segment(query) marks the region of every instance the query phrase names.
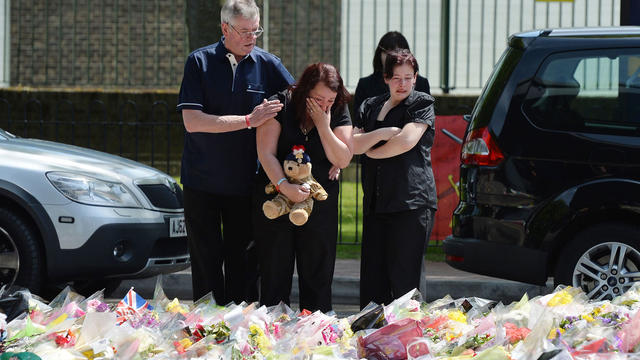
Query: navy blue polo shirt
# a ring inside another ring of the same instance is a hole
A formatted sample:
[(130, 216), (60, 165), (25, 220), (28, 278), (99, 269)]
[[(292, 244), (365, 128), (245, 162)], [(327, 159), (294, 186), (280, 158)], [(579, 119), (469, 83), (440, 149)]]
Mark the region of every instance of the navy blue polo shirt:
[[(294, 80), (278, 57), (256, 47), (236, 65), (235, 77), (231, 65), (226, 56), (229, 52), (221, 41), (194, 51), (187, 58), (177, 106), (177, 110), (190, 109), (200, 110), (207, 114), (222, 115), (247, 115), (265, 99), (288, 87)], [(190, 133), (185, 131), (184, 147), (181, 170), (181, 181), (185, 186), (198, 190), (220, 195), (246, 195), (250, 194), (257, 168), (257, 159), (255, 129), (243, 129), (236, 131), (221, 133)]]

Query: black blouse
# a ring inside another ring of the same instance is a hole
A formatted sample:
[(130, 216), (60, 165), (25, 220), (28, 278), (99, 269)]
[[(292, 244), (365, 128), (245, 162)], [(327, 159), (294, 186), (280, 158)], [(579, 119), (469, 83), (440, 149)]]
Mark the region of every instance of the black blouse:
[[(326, 155), (317, 129), (313, 127), (306, 136), (302, 132), (299, 126), (299, 123), (295, 117), (295, 111), (291, 99), (291, 93), (288, 89), (271, 97), (269, 100), (278, 100), (284, 105), (282, 110), (277, 114), (276, 119), (281, 125), (281, 130), (278, 141), (277, 150), (277, 157), (281, 164), (287, 155), (291, 153), (293, 145), (304, 145), (305, 151), (310, 157), (312, 165), (312, 175), (325, 189), (331, 195), (338, 195), (339, 183), (329, 179), (328, 174), (332, 165)], [(352, 124), (347, 105), (340, 107), (332, 108), (331, 113), (330, 127), (333, 129), (339, 126), (351, 126)], [(268, 179), (263, 185), (268, 184)], [(264, 169), (260, 171), (264, 174)]]
[(412, 91), (410, 95), (401, 103), (390, 110), (382, 121), (376, 120), (386, 100), (390, 97), (389, 93), (365, 100), (356, 113), (356, 121), (362, 123), (366, 133), (382, 127), (403, 127), (409, 122), (422, 123), (429, 125), (422, 137), (413, 148), (406, 152), (393, 157), (382, 159), (372, 159), (365, 155), (361, 155), (362, 167), (362, 182), (364, 195), (363, 206), (365, 214), (372, 213), (387, 213), (405, 211), (425, 207), (437, 209), (437, 196), (434, 177), (431, 165), (431, 153), (435, 132), (435, 115), (433, 105), (434, 99), (431, 95), (417, 91)]
[[(383, 76), (381, 72), (377, 72), (369, 75), (369, 76), (360, 78), (357, 85), (354, 95), (354, 100), (353, 109), (356, 110), (361, 106), (362, 102), (368, 98), (381, 95), (390, 91), (387, 85), (384, 81)], [(417, 91), (424, 92), (430, 95), (430, 85), (427, 78), (418, 75), (414, 89)], [(361, 124), (356, 122), (354, 126), (361, 127)]]

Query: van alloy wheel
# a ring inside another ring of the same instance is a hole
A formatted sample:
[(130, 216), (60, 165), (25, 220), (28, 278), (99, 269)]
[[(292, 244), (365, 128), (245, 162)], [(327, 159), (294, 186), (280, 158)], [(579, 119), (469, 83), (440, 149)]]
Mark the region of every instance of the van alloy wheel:
[(0, 227), (0, 287), (4, 285), (10, 286), (14, 284), (17, 278), (20, 266), (19, 252), (13, 239), (9, 233), (4, 228)]
[(588, 226), (574, 236), (562, 250), (556, 259), (554, 279), (555, 285), (570, 285), (582, 289), (591, 300), (610, 300), (624, 293), (635, 283), (640, 282), (640, 227), (632, 224), (617, 222), (606, 222)]
[(611, 299), (626, 292), (635, 282), (640, 281), (640, 252), (634, 248), (626, 244), (617, 242), (606, 242), (594, 246), (587, 250), (578, 260), (573, 272), (573, 286), (582, 288), (589, 298), (598, 300)]

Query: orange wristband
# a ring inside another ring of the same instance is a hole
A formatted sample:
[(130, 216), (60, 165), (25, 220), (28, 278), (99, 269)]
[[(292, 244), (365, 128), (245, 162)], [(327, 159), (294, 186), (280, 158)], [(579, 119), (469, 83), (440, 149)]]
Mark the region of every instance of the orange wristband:
[(251, 129), (252, 128), (249, 120), (249, 115), (245, 115), (245, 120), (247, 127), (247, 129)]

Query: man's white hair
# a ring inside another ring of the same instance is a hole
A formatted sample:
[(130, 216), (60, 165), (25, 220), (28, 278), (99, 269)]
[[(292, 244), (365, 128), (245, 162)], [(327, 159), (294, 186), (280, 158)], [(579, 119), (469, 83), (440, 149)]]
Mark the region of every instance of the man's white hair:
[(237, 17), (241, 17), (247, 19), (254, 19), (259, 17), (259, 8), (256, 4), (254, 0), (227, 0), (223, 6), (221, 10), (221, 23), (231, 23), (233, 19)]

